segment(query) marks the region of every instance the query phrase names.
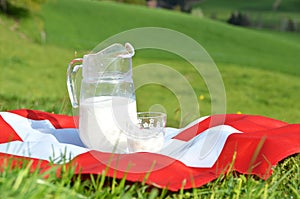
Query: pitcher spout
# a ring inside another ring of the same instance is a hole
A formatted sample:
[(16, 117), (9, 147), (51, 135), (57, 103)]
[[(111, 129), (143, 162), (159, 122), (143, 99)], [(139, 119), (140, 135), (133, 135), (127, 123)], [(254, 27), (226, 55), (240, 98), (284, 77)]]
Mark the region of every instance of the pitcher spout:
[(131, 58), (135, 55), (135, 51), (133, 47), (130, 43), (125, 43), (127, 44), (123, 45), (119, 43), (116, 43), (96, 53), (84, 55), (83, 60), (83, 76), (91, 78), (95, 77), (99, 77), (100, 75), (111, 74), (124, 74), (131, 70)]
[(135, 52), (134, 48), (133, 47), (130, 43), (125, 43), (125, 45), (123, 45), (119, 43), (114, 43), (116, 44), (111, 45), (100, 51), (99, 52), (86, 55), (84, 55), (88, 58), (89, 57), (93, 57), (93, 59), (105, 59), (122, 58), (130, 58), (134, 56)]

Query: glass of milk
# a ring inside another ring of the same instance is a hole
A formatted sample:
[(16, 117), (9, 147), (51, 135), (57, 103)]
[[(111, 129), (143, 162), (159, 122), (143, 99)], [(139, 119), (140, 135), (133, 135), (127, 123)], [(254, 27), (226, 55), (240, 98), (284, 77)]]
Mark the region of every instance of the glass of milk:
[(163, 146), (164, 142), (164, 130), (166, 123), (166, 119), (167, 117), (165, 113), (159, 112), (137, 112), (137, 123), (132, 122), (127, 124), (126, 132), (127, 138), (127, 144), (129, 153), (136, 152), (156, 152), (160, 151)]

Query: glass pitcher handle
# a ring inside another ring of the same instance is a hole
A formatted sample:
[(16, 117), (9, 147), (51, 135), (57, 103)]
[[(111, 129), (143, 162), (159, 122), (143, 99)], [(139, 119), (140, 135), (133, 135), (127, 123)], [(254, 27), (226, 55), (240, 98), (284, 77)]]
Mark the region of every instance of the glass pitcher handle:
[(82, 67), (82, 63), (83, 59), (82, 58), (78, 58), (71, 61), (68, 66), (67, 75), (67, 86), (70, 99), (71, 103), (73, 108), (78, 108), (79, 104), (78, 99), (76, 93), (76, 86), (75, 82), (76, 74), (78, 70), (78, 69)]

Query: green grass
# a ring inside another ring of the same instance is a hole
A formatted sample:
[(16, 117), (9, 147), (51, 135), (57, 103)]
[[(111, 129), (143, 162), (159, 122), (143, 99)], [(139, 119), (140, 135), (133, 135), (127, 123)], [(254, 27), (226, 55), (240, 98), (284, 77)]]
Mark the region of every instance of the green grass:
[(221, 176), (216, 180), (207, 184), (200, 188), (176, 192), (171, 192), (163, 189), (159, 189), (140, 183), (126, 183), (124, 178), (120, 180), (106, 177), (103, 174), (86, 177), (79, 176), (74, 176), (74, 171), (71, 169), (66, 170), (64, 166), (61, 167), (62, 173), (60, 178), (57, 177), (56, 172), (57, 167), (53, 167), (41, 175), (37, 172), (29, 172), (32, 162), (25, 162), (21, 168), (10, 169), (9, 167), (1, 167), (2, 171), (0, 174), (0, 185), (1, 197), (6, 198), (32, 198), (118, 198), (176, 198), (180, 199), (187, 198), (262, 198), (299, 198), (300, 169), (299, 165), (300, 159), (300, 154), (289, 158), (282, 162), (275, 168), (274, 173), (270, 178), (265, 181), (257, 179), (255, 176), (239, 175), (233, 172)]
[[(298, 109), (299, 67), (300, 58), (298, 54), (300, 51), (299, 36), (289, 33), (277, 33), (253, 30), (230, 26), (222, 23), (203, 18), (203, 19), (176, 12), (148, 9), (144, 7), (105, 2), (75, 0), (71, 5), (69, 0), (62, 0), (58, 1), (50, 1), (44, 7), (39, 16), (32, 19), (25, 19), (20, 22), (19, 34), (23, 32), (29, 39), (22, 39), (16, 30), (13, 36), (9, 30), (3, 30), (3, 45), (10, 46), (4, 49), (8, 55), (2, 54), (5, 66), (1, 74), (1, 95), (7, 100), (9, 95), (13, 98), (17, 96), (24, 102), (29, 98), (27, 108), (35, 108), (57, 112), (63, 108), (53, 108), (48, 101), (56, 105), (55, 100), (62, 101), (67, 101), (65, 81), (65, 73), (68, 62), (76, 55), (80, 56), (93, 48), (99, 43), (108, 37), (131, 28), (150, 26), (165, 27), (180, 31), (198, 41), (208, 52), (212, 56), (223, 76), (227, 95), (227, 109), (228, 113), (238, 112), (264, 115), (291, 122), (297, 122), (299, 117)], [(134, 66), (151, 62), (161, 63), (172, 67), (188, 78), (198, 96), (204, 95), (205, 99), (200, 102), (201, 115), (210, 115), (210, 96), (203, 80), (188, 63), (174, 55), (154, 50), (139, 50), (134, 58)], [(177, 98), (162, 88), (158, 88), (163, 92), (150, 92), (147, 87), (137, 90), (137, 96), (140, 110), (146, 110), (153, 104), (163, 104), (168, 112), (168, 126), (178, 126), (178, 105)], [(41, 45), (39, 34), (43, 29), (46, 33), (46, 45)], [(11, 100), (1, 101), (3, 109), (8, 109)], [(70, 113), (70, 108), (68, 103), (63, 111)], [(10, 108), (17, 108), (18, 104), (14, 103)], [(16, 38), (10, 39), (4, 38), (11, 36)], [(17, 44), (12, 45), (11, 39)], [(155, 97), (148, 96), (155, 93)], [(157, 91), (158, 87), (151, 89)], [(14, 75), (18, 73), (24, 75)], [(286, 81), (290, 79), (294, 81)]]
[[(107, 38), (120, 32), (139, 27), (149, 27), (149, 26), (169, 28), (183, 33), (191, 37), (201, 44), (209, 53), (217, 64), (227, 63), (270, 70), (274, 70), (291, 74), (300, 74), (297, 68), (300, 59), (298, 55), (300, 48), (298, 44), (299, 36), (289, 38), (290, 42), (286, 42), (285, 36), (277, 35), (265, 34), (259, 31), (251, 30), (230, 26), (211, 20), (194, 17), (176, 12), (148, 9), (145, 7), (119, 4), (110, 2), (103, 2), (75, 0), (73, 4), (68, 4), (69, 0), (63, 0), (58, 3), (50, 3), (43, 9), (43, 17), (45, 21), (45, 27), (48, 43), (70, 48), (74, 51), (91, 50), (99, 43)], [(156, 56), (157, 59), (164, 59), (164, 56)], [(149, 57), (146, 53), (145, 57)], [(86, 14), (88, 9), (88, 16)]]
[[(300, 51), (299, 36), (291, 33), (280, 33), (252, 30), (230, 26), (204, 18), (203, 19), (176, 12), (148, 9), (144, 7), (105, 2), (75, 0), (71, 5), (69, 0), (51, 1), (43, 8), (39, 17), (35, 17), (33, 23), (29, 23), (30, 19), (23, 20), (20, 24), (20, 32), (24, 32), (32, 41), (23, 40), (16, 33), (13, 40), (18, 43), (4, 49), (9, 56), (3, 57), (5, 67), (2, 73), (0, 95), (7, 96), (41, 99), (38, 104), (48, 104), (47, 101), (54, 101), (58, 99), (67, 101), (65, 82), (65, 73), (67, 64), (75, 55), (80, 56), (93, 48), (99, 43), (108, 37), (131, 28), (150, 26), (165, 27), (180, 31), (196, 40), (205, 48), (215, 61), (224, 79), (227, 95), (227, 109), (230, 114), (239, 111), (245, 113), (260, 114), (295, 123), (299, 117), (297, 111), (299, 98), (297, 94), (299, 86), (298, 79), (300, 74), (299, 65), (300, 59), (298, 55)], [(209, 94), (203, 81), (192, 68), (181, 59), (171, 54), (154, 51), (139, 50), (134, 59), (134, 66), (150, 62), (163, 63), (174, 68), (184, 75), (189, 77), (196, 94), (205, 96), (205, 100), (199, 102), (201, 106), (201, 116), (210, 114), (210, 103)], [(157, 96), (145, 102), (140, 99), (149, 98), (146, 88), (141, 88), (137, 94), (140, 109), (145, 110), (152, 104), (160, 103), (165, 104), (169, 117), (169, 125), (174, 126), (178, 125), (176, 118), (177, 103), (175, 98), (169, 92), (156, 92)], [(41, 46), (40, 33), (43, 29), (46, 33), (46, 41), (47, 45)], [(31, 99), (28, 106), (49, 110), (53, 107), (34, 106)], [(11, 41), (2, 36), (4, 45), (8, 45)], [(290, 79), (294, 79), (286, 84), (278, 85), (278, 82), (286, 82)], [(11, 32), (7, 30), (1, 34), (10, 36)], [(6, 108), (9, 102), (2, 102), (2, 107)], [(18, 86), (20, 81), (24, 88)], [(22, 56), (18, 55), (26, 49)], [(15, 75), (16, 71), (23, 75)], [(252, 81), (256, 89), (252, 89)], [(33, 41), (34, 45), (27, 45)], [(38, 79), (42, 82), (35, 83)], [(264, 86), (268, 89), (265, 93)], [(24, 59), (27, 63), (21, 63)], [(249, 87), (248, 92), (244, 88)], [(265, 74), (270, 74), (265, 78)]]
[[(151, 26), (170, 28), (181, 32), (191, 37), (197, 41), (205, 48), (215, 61), (221, 73), (225, 86), (227, 98), (227, 112), (263, 115), (292, 123), (299, 123), (300, 111), (300, 73), (299, 66), (300, 38), (298, 34), (253, 30), (231, 26), (205, 18), (200, 18), (176, 12), (148, 9), (144, 7), (119, 4), (111, 2), (102, 2), (83, 0), (58, 0), (48, 2), (39, 14), (26, 19), (22, 19), (18, 22), (0, 15), (0, 58), (1, 62), (0, 83), (0, 107), (2, 111), (21, 108), (26, 108), (66, 114), (72, 114), (66, 87), (66, 68), (70, 60), (87, 52), (108, 37), (131, 28)], [(299, 198), (300, 173), (299, 169), (300, 161), (299, 155), (287, 159), (276, 167), (273, 176), (266, 181), (259, 180), (252, 176), (237, 175), (233, 172), (200, 188), (176, 193), (161, 190), (138, 183), (131, 184), (115, 179), (105, 178), (105, 186), (101, 186), (101, 176), (94, 176), (94, 180), (86, 180), (82, 181), (78, 178), (74, 179), (71, 171), (59, 179), (53, 174), (46, 180), (42, 175), (28, 172), (28, 168), (10, 170), (6, 168), (0, 174), (0, 190), (4, 198), (71, 198), (83, 198), (87, 197), (96, 198), (118, 197), (129, 198), (232, 198)], [(192, 86), (197, 96), (203, 96), (205, 99), (198, 99), (201, 115), (209, 115), (211, 111), (211, 103), (210, 94), (202, 78), (189, 63), (172, 54), (155, 50), (138, 50), (133, 60), (134, 67), (151, 62), (163, 64), (170, 66), (184, 76)], [(165, 108), (168, 114), (168, 126), (178, 126), (180, 114), (178, 100), (167, 88), (156, 85), (147, 85), (136, 90), (139, 110), (148, 110), (154, 104), (160, 104)], [(46, 42), (40, 37), (43, 30), (46, 34)], [(228, 10), (233, 8), (243, 4), (231, 4)], [(263, 1), (261, 7), (267, 6), (268, 2)], [(218, 10), (218, 4), (213, 4), (210, 9), (214, 7)], [(19, 189), (21, 183), (24, 188)]]
[[(58, 112), (56, 106), (61, 107), (61, 101), (67, 97), (66, 87), (61, 85), (66, 85), (66, 66), (69, 60), (73, 58), (69, 51), (62, 48), (49, 45), (43, 46), (34, 42), (30, 36), (25, 35), (20, 27), (23, 24), (19, 24), (12, 20), (0, 15), (2, 23), (1, 25), (0, 50), (1, 67), (0, 80), (0, 108), (3, 110), (23, 108), (33, 108), (48, 111), (53, 111)], [(12, 27), (18, 27), (12, 31)]]

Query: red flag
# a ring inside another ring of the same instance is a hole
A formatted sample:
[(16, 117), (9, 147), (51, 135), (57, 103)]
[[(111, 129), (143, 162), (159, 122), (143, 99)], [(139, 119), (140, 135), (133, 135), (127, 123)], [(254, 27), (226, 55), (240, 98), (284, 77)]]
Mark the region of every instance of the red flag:
[[(77, 130), (71, 116), (54, 114), (33, 110), (23, 110), (0, 112), (0, 163), (2, 164), (6, 158), (10, 157), (31, 159), (34, 161), (33, 168), (39, 167), (45, 169), (50, 168), (50, 159), (57, 164), (61, 164), (60, 159), (62, 153), (68, 153), (69, 160), (68, 165), (76, 166), (76, 173), (89, 174), (98, 174), (108, 168), (107, 176), (122, 178), (126, 175), (126, 179), (130, 181), (144, 181), (148, 184), (160, 187), (166, 187), (170, 190), (175, 191), (182, 188), (183, 182), (186, 189), (203, 185), (217, 178), (228, 171), (231, 165), (233, 170), (246, 174), (254, 174), (266, 180), (272, 173), (272, 167), (288, 156), (300, 152), (300, 124), (291, 124), (261, 116), (236, 114), (218, 115), (203, 118), (187, 128), (180, 130), (171, 139), (176, 145), (174, 149), (179, 151), (173, 154), (166, 152), (161, 154), (144, 152), (127, 154), (115, 154), (86, 149), (79, 139)], [(211, 142), (212, 138), (217, 138), (217, 142)], [(182, 144), (181, 148), (176, 148), (178, 143)], [(219, 146), (209, 146), (210, 142)], [(217, 135), (210, 139), (209, 135)], [(54, 157), (49, 157), (50, 153)], [(208, 164), (200, 165), (207, 162)]]

